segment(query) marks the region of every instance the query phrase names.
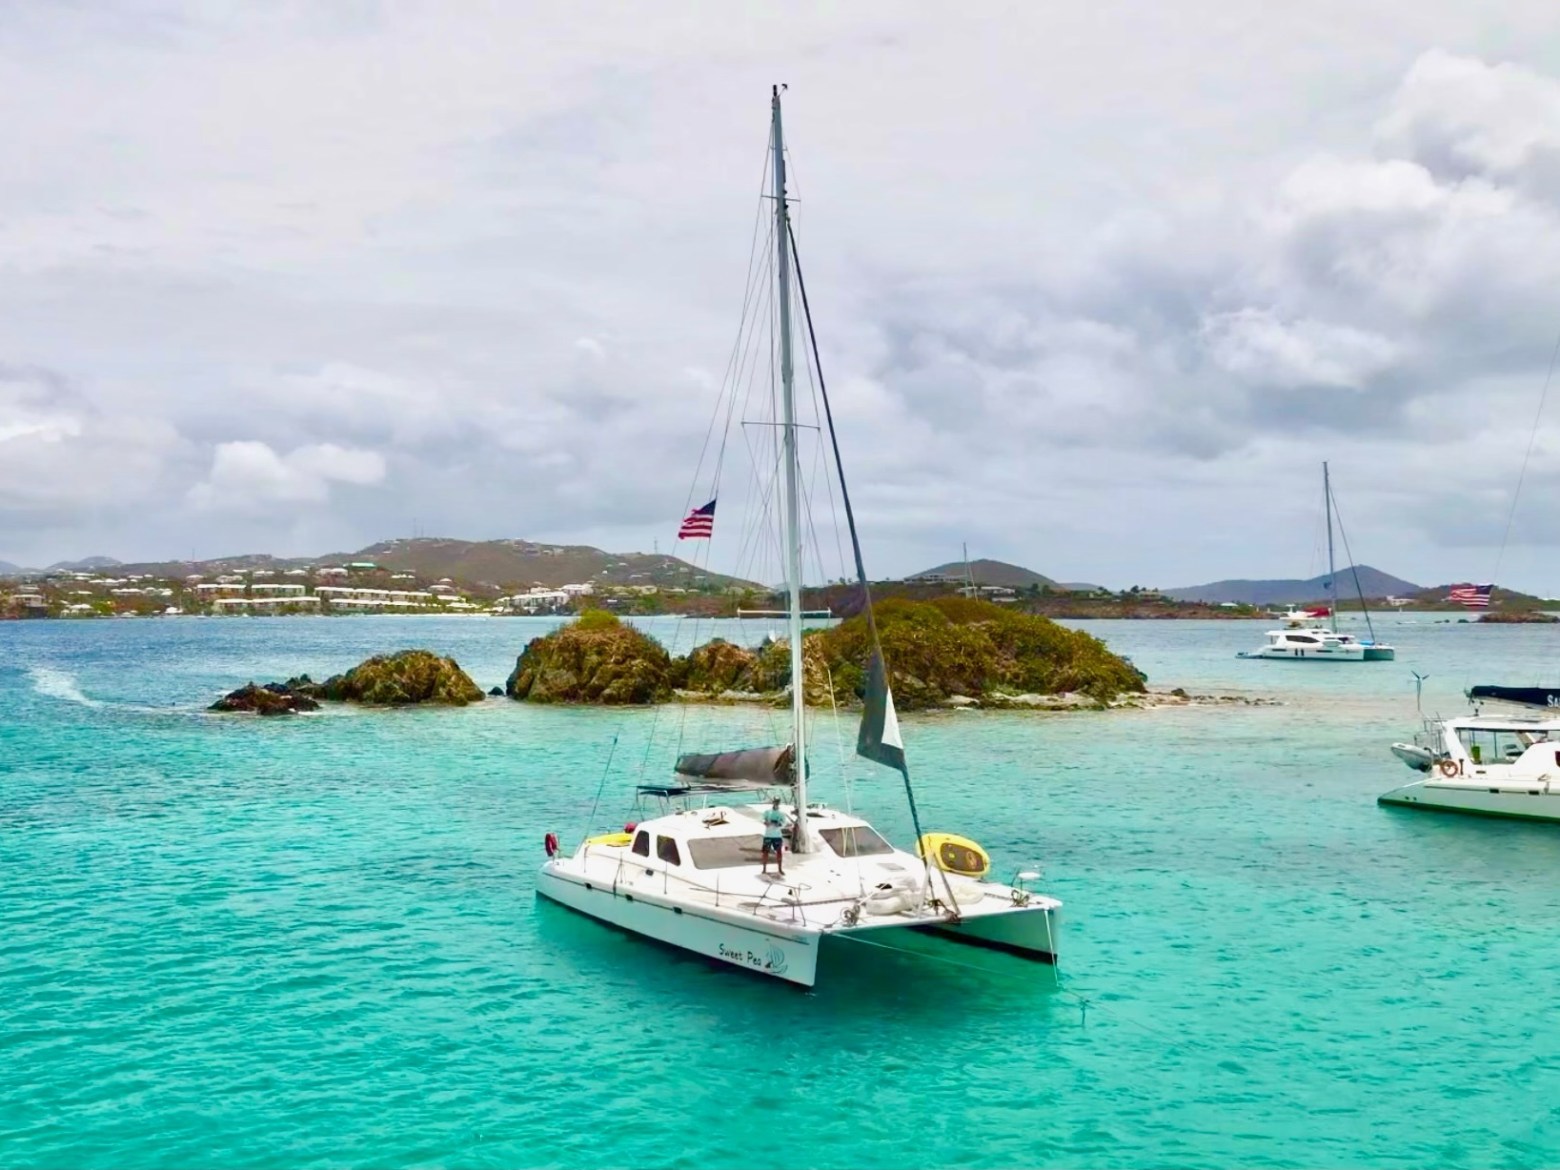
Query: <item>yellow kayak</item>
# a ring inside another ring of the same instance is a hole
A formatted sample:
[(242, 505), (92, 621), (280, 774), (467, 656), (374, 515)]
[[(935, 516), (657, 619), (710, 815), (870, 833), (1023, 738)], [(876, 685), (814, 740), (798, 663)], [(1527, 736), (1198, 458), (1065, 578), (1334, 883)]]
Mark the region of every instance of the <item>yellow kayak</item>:
[(631, 833), (618, 832), (594, 836), (586, 839), (586, 845), (597, 845), (623, 847), (628, 845), (634, 840)]
[(949, 833), (933, 832), (923, 835), (917, 844), (917, 854), (923, 858), (928, 858), (939, 868), (947, 872), (973, 877), (984, 877), (990, 869), (990, 858), (979, 844), (965, 837)]

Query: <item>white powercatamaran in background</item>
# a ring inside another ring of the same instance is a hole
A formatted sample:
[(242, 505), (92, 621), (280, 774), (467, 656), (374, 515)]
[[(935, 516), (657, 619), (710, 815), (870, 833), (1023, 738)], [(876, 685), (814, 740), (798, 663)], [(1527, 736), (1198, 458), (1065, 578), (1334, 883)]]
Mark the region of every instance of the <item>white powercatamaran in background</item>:
[[(850, 942), (904, 950), (954, 946), (990, 949), (1048, 963), (1056, 961), (1059, 901), (1029, 889), (1039, 873), (1020, 872), (1007, 884), (989, 879), (990, 860), (975, 842), (947, 833), (922, 833), (886, 668), (872, 613), (863, 561), (821, 373), (817, 376), (868, 627), (870, 652), (856, 754), (900, 771), (917, 840), (914, 852), (895, 847), (862, 818), (809, 800), (808, 713), (804, 704), (802, 626), (803, 517), (792, 346), (792, 265), (816, 369), (817, 351), (788, 208), (780, 92), (772, 93), (771, 130), (775, 347), (778, 353), (781, 418), (778, 423), (783, 491), (780, 525), (786, 587), (791, 697), (789, 743), (681, 756), (667, 784), (639, 786), (640, 796), (657, 802), (658, 814), (620, 831), (588, 837), (564, 854), (552, 839), (538, 879), (538, 894), (603, 922), (757, 973), (811, 987), (822, 947)], [(778, 794), (792, 826), (782, 875), (762, 865), (763, 812)]]
[(1244, 658), (1315, 662), (1342, 662), (1387, 661), (1395, 658), (1395, 648), (1377, 640), (1358, 580), (1357, 566), (1350, 565), (1370, 636), (1363, 639), (1339, 631), (1333, 527), (1333, 501), (1328, 464), (1323, 462), (1324, 496), (1327, 528), (1328, 572), (1327, 580), (1328, 602), (1325, 615), (1292, 607), (1284, 616), (1285, 628), (1266, 632), (1267, 642), (1255, 651), (1241, 652), (1238, 656)]

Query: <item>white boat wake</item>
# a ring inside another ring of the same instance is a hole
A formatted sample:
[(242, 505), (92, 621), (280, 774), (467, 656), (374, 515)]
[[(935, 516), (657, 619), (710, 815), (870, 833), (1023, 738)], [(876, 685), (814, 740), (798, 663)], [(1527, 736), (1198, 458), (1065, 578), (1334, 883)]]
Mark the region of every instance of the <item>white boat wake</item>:
[(29, 668), (35, 690), (38, 694), (82, 705), (91, 708), (102, 708), (105, 704), (86, 695), (79, 688), (75, 676), (66, 671), (46, 666), (34, 666)]

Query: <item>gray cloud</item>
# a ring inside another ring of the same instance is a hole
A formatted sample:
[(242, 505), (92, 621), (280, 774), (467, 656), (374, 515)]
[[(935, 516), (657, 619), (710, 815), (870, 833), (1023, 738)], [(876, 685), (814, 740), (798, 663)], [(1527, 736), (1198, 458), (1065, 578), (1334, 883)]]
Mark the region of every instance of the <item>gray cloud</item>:
[[(1547, 5), (1504, 3), (1495, 21), (1447, 4), (1318, 9), (1244, 22), (1211, 2), (1163, 14), (1119, 3), (1061, 22), (1020, 7), (956, 15), (932, 4), (725, 13), (692, 3), (652, 12), (515, 7), (457, 19), (437, 8), (209, 12), (173, 6), (26, 7), (0, 34), (10, 96), (34, 115), (0, 124), (0, 150), (20, 163), (0, 187), (0, 556), (13, 560), (339, 549), (410, 531), (664, 546), (679, 515), (734, 331), (763, 165), (767, 84), (788, 80), (801, 242), (873, 568), (898, 573), (948, 558), (959, 542), (1065, 577), (1172, 585), (1231, 573), (1293, 575), (1311, 553), (1316, 462), (1333, 460), (1362, 558), (1425, 580), (1483, 575), (1504, 516), (1560, 315), (1560, 80), (1527, 50), (1555, 30)], [(1537, 518), (1551, 458), (1541, 443), (1509, 564), (1547, 590), (1557, 536)]]

